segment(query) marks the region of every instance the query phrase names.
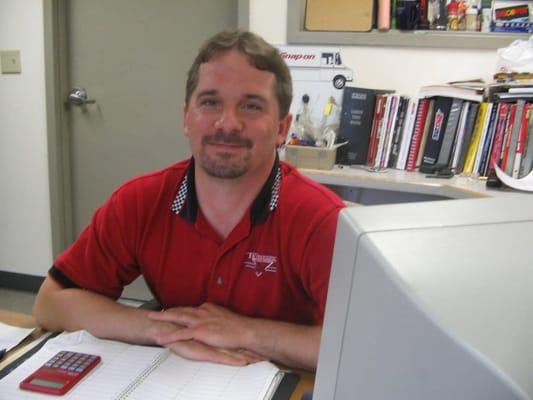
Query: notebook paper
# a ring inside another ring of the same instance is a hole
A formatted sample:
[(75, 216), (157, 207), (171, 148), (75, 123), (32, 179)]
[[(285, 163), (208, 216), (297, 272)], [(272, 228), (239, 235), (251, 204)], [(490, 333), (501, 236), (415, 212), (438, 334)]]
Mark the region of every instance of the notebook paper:
[(0, 400), (37, 399), (51, 399), (50, 395), (19, 390), (19, 384), (22, 380), (61, 350), (67, 350), (100, 355), (103, 361), (68, 393), (60, 398), (67, 400), (84, 400), (88, 399), (111, 400), (160, 399), (165, 400), (211, 400), (217, 399), (250, 400), (269, 399), (272, 385), (276, 380), (280, 370), (276, 366), (268, 362), (262, 362), (242, 367), (236, 367), (210, 363), (186, 360), (163, 348), (125, 344), (121, 342), (98, 339), (84, 331), (61, 334), (47, 343), (36, 354), (0, 381)]
[(0, 322), (0, 349), (10, 350), (18, 344), (28, 336), (33, 330), (33, 328), (25, 328), (17, 327), (5, 324)]

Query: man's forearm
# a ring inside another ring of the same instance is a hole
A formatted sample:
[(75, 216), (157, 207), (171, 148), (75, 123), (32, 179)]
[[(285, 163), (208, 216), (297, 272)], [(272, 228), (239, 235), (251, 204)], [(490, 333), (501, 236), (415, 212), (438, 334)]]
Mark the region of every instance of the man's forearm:
[(155, 313), (150, 313), (149, 317), (153, 320), (172, 322), (186, 327), (167, 335), (162, 335), (158, 340), (158, 344), (169, 345), (178, 342), (192, 339), (215, 347), (234, 350), (243, 349), (250, 351), (264, 357), (290, 366), (312, 370), (316, 369), (321, 332), (321, 326), (307, 326), (278, 321), (246, 317), (214, 304), (206, 303), (198, 307), (178, 307)]
[(289, 366), (311, 370), (315, 370), (317, 365), (319, 348), (322, 328), (319, 326), (307, 326), (277, 321), (255, 319), (251, 319), (248, 332), (245, 336), (243, 347), (251, 350), (263, 356)]
[(39, 325), (46, 329), (53, 331), (66, 330), (71, 331), (83, 329), (98, 337), (118, 340), (142, 344), (154, 344), (154, 337), (164, 332), (170, 332), (175, 329), (175, 325), (168, 323), (157, 323), (146, 318), (148, 311), (125, 306), (111, 299), (93, 292), (80, 289), (65, 289), (52, 279), (47, 277), (37, 296), (34, 308), (34, 315)]

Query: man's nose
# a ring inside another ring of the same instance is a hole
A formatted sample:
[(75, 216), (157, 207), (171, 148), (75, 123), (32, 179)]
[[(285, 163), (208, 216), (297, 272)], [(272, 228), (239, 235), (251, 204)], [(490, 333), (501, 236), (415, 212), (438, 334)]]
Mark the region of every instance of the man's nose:
[(222, 111), (215, 122), (215, 128), (224, 132), (241, 131), (243, 127), (243, 122), (239, 115), (238, 110), (231, 107), (225, 107)]

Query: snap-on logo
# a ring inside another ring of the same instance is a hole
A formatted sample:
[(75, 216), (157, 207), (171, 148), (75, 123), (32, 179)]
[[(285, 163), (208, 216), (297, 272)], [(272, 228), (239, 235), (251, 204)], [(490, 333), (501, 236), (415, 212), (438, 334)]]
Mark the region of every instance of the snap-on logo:
[(444, 113), (439, 109), (436, 113), (435, 117), (434, 128), (432, 134), (432, 140), (438, 141), (443, 127)]
[(277, 257), (269, 255), (262, 255), (258, 253), (250, 251), (246, 253), (246, 257), (243, 263), (244, 267), (248, 268), (253, 269), (257, 277), (261, 276), (264, 272), (272, 272), (272, 273), (277, 271)]
[(317, 55), (311, 54), (293, 53), (281, 52), (281, 55), (283, 59), (298, 61), (301, 60), (313, 60), (317, 57), (315, 56)]

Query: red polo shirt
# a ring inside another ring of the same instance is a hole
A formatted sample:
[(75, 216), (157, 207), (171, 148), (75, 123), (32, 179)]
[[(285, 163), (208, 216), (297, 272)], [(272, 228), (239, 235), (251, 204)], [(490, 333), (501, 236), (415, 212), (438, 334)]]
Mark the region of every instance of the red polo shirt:
[(329, 190), (305, 177), (288, 164), (276, 161), (270, 176), (247, 213), (225, 240), (221, 239), (205, 219), (197, 203), (194, 182), (194, 161), (186, 160), (159, 171), (135, 178), (118, 188), (96, 212), (91, 221), (73, 245), (58, 257), (50, 272), (53, 277), (67, 287), (81, 287), (115, 298), (119, 297), (124, 286), (142, 274), (155, 297), (163, 307), (184, 306), (197, 306), (205, 302), (216, 303), (244, 315), (308, 324), (320, 324), (323, 318), (338, 212), (343, 206), (342, 201)]

